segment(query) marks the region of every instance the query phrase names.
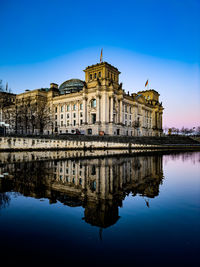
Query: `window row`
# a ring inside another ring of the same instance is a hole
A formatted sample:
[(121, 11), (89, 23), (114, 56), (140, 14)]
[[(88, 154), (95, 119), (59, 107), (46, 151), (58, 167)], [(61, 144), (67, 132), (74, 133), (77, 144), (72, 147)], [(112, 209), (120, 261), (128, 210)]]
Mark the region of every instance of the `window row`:
[[(70, 117), (70, 113), (67, 113), (66, 116), (67, 119), (71, 118)], [(64, 119), (64, 115), (62, 113), (60, 116), (61, 119)], [(83, 113), (81, 111), (80, 113), (80, 117), (82, 118), (83, 117)], [(73, 118), (76, 118), (76, 113), (73, 113)], [(55, 120), (59, 119), (58, 118), (58, 115), (55, 115)]]
[[(64, 179), (63, 175), (60, 175), (60, 181), (64, 181), (65, 179), (66, 182), (70, 182), (70, 180), (68, 176), (64, 177), (66, 178)], [(79, 185), (83, 184), (82, 183), (82, 178), (79, 178)], [(75, 178), (73, 178), (71, 182), (74, 184), (75, 184)], [(55, 179), (57, 179), (57, 177), (55, 174)]]
[[(70, 122), (69, 119), (66, 123), (65, 125), (63, 121), (60, 122), (60, 126), (62, 127), (65, 126), (63, 127), (70, 126)], [(73, 126), (76, 126), (77, 125), (77, 121), (75, 120), (73, 120), (72, 123)], [(80, 123), (81, 126), (83, 124), (83, 120), (81, 118)], [(58, 125), (57, 120), (55, 123), (56, 128)]]
[[(76, 111), (77, 107), (77, 106), (78, 105), (74, 104), (73, 103), (72, 110)], [(64, 106), (61, 106), (60, 108), (60, 112), (64, 112)], [(83, 111), (83, 104), (81, 103), (79, 107), (81, 111), (82, 109)], [(67, 111), (70, 111), (70, 105), (67, 105), (66, 108)], [(58, 111), (58, 107), (55, 107), (55, 113), (59, 112)]]
[(101, 72), (98, 72), (98, 74), (96, 73), (92, 74), (92, 73), (89, 74), (89, 78), (90, 80), (95, 79), (97, 78), (97, 74), (100, 79), (101, 77)]

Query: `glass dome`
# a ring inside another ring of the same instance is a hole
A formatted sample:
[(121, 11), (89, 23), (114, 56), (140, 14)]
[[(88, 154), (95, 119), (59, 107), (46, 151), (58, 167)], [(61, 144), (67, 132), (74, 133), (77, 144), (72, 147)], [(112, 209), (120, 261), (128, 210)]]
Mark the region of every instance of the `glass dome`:
[(78, 92), (83, 89), (84, 83), (82, 80), (76, 79), (71, 79), (69, 80), (68, 80), (64, 82), (59, 86), (59, 90), (61, 94), (67, 94), (71, 93)]

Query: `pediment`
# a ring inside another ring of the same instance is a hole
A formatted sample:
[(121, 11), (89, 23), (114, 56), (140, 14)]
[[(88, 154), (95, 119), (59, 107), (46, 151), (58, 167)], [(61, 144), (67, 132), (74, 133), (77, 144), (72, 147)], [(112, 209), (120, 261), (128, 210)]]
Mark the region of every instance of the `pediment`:
[(137, 102), (141, 103), (142, 104), (146, 104), (147, 103), (146, 100), (143, 95), (138, 95), (136, 98)]

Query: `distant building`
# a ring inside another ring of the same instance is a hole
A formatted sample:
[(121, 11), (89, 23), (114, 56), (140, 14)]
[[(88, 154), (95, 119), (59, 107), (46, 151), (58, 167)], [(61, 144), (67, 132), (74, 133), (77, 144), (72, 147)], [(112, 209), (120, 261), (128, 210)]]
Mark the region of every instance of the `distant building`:
[(78, 130), (84, 134), (93, 135), (105, 134), (112, 135), (147, 136), (160, 136), (162, 133), (162, 120), (163, 110), (162, 103), (159, 102), (159, 93), (152, 89), (131, 94), (125, 92), (122, 87), (122, 83), (119, 84), (119, 70), (106, 62), (103, 62), (95, 65), (89, 66), (84, 70), (85, 74), (85, 82), (78, 79), (73, 79), (65, 81), (59, 87), (56, 83), (51, 83), (50, 88), (31, 90), (27, 90), (23, 93), (16, 95), (12, 95), (12, 102), (1, 110), (3, 114), (3, 118), (10, 126), (10, 131), (14, 131), (20, 133), (40, 133), (48, 134), (57, 133), (72, 133)]

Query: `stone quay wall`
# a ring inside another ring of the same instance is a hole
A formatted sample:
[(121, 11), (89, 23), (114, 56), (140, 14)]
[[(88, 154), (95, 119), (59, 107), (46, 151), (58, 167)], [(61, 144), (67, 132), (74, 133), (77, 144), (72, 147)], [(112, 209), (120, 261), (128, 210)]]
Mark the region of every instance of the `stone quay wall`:
[(12, 137), (0, 137), (0, 151), (11, 151), (34, 150), (61, 150), (65, 149), (74, 150), (107, 149), (132, 149), (140, 147), (141, 148), (159, 147), (156, 145), (139, 144), (127, 143), (120, 143), (104, 141), (92, 141), (64, 140), (48, 139), (36, 138), (32, 138), (24, 137), (26, 138)]
[(152, 139), (146, 140), (141, 139), (140, 143), (136, 142), (132, 142), (135, 140), (129, 140), (129, 142), (125, 141), (117, 142), (115, 140), (112, 142), (109, 140), (85, 140), (79, 139), (81, 140), (75, 139), (76, 140), (68, 139), (56, 139), (32, 137), (0, 137), (0, 151), (18, 151), (49, 150), (98, 150), (102, 149), (106, 150), (113, 149), (156, 149), (174, 149), (195, 148), (200, 149), (200, 145), (198, 142), (194, 143), (186, 143), (180, 142), (168, 144), (159, 142), (152, 142)]

